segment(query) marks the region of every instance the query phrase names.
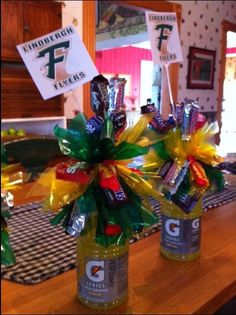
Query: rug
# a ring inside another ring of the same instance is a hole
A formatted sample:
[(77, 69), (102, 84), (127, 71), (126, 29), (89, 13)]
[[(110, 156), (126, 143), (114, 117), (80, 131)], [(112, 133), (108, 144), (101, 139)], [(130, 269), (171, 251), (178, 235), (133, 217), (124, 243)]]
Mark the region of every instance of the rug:
[[(76, 239), (71, 236), (66, 234), (60, 226), (52, 226), (49, 221), (56, 214), (42, 211), (42, 207), (40, 203), (31, 203), (23, 206), (15, 207), (12, 211), (12, 216), (8, 221), (12, 246), (16, 255), (17, 264), (9, 267), (1, 265), (1, 278), (25, 284), (35, 284), (65, 272), (75, 267), (76, 255)], [(203, 198), (203, 207), (204, 211), (232, 201), (236, 199), (236, 188), (229, 186), (222, 191), (212, 195), (208, 195)], [(144, 231), (140, 235), (135, 235), (130, 239), (130, 243), (134, 243), (140, 239), (160, 230), (160, 223)], [(160, 204), (154, 199), (151, 200), (155, 214), (160, 218)]]

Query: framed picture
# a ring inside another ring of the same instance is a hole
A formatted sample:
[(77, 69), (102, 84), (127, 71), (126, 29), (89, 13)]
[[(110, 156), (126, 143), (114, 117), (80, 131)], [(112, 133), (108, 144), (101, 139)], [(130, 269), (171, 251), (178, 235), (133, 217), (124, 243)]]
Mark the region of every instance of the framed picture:
[(212, 50), (208, 50), (200, 48), (194, 47), (189, 47), (189, 61), (188, 65), (187, 86), (188, 89), (213, 89), (214, 78), (215, 64), (215, 60), (216, 52)]

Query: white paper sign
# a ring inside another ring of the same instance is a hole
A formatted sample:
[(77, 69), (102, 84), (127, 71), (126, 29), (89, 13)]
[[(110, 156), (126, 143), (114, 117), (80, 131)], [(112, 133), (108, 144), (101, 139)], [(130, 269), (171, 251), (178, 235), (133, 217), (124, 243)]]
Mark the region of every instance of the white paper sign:
[(151, 44), (152, 56), (153, 62), (156, 64), (167, 64), (179, 62), (183, 61), (182, 53), (179, 36), (178, 29), (176, 14), (175, 13), (145, 12), (146, 16), (146, 21), (150, 40)]
[(99, 74), (83, 43), (73, 26), (68, 26), (48, 34), (17, 46), (17, 48), (20, 54), (43, 98), (45, 100), (73, 89), (91, 80), (95, 76)]

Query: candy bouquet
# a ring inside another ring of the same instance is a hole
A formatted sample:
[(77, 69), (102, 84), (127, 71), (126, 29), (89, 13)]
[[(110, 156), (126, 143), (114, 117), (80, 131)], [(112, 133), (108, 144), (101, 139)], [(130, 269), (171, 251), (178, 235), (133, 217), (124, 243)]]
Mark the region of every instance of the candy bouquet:
[[(132, 233), (141, 231), (144, 226), (156, 223), (157, 217), (147, 210), (151, 208), (148, 201), (148, 196), (160, 196), (152, 187), (149, 182), (144, 179), (144, 173), (137, 169), (129, 166), (133, 158), (146, 154), (153, 141), (148, 136), (147, 126), (154, 114), (143, 115), (136, 125), (125, 130), (125, 113), (117, 104), (115, 110), (109, 111), (109, 97), (108, 82), (103, 76), (97, 76), (91, 81), (92, 97), (92, 107), (96, 114), (88, 121), (81, 112), (72, 120), (68, 130), (55, 126), (54, 133), (58, 140), (61, 151), (72, 159), (61, 163), (43, 173), (38, 180), (36, 186), (41, 185), (50, 189), (50, 193), (44, 202), (44, 208), (59, 212), (52, 221), (53, 225), (61, 222), (67, 233), (75, 236), (79, 236), (92, 212), (98, 213), (96, 240), (99, 244), (106, 245), (114, 243), (123, 243)], [(123, 97), (118, 101), (123, 105)], [(154, 141), (158, 141), (163, 138), (160, 137)]]
[(14, 164), (8, 165), (8, 159), (5, 148), (3, 144), (1, 144), (1, 263), (8, 266), (14, 264), (16, 261), (15, 255), (11, 245), (8, 227), (7, 224), (7, 219), (11, 217), (10, 211), (14, 206), (14, 198), (11, 192), (16, 189), (20, 188), (19, 184), (26, 180), (28, 175), (27, 174), (17, 170), (20, 164)]
[[(71, 158), (65, 162), (62, 162), (44, 172), (40, 177), (34, 187), (39, 193), (39, 186), (46, 187), (48, 194), (43, 203), (44, 209), (51, 210), (58, 212), (52, 220), (52, 224), (61, 224), (68, 234), (78, 237), (78, 293), (82, 302), (96, 308), (103, 308), (112, 307), (124, 300), (127, 294), (127, 244), (131, 234), (141, 232), (143, 228), (158, 222), (158, 218), (153, 214), (149, 200), (150, 196), (159, 197), (160, 195), (144, 177), (153, 173), (145, 173), (130, 165), (134, 158), (147, 153), (151, 144), (162, 139), (162, 135), (158, 136), (152, 131), (146, 127), (153, 117), (153, 113), (144, 114), (135, 125), (125, 130), (126, 124), (125, 113), (122, 108), (124, 93), (124, 82), (116, 78), (109, 83), (101, 74), (91, 81), (92, 106), (95, 116), (87, 120), (81, 112), (72, 120), (68, 130), (56, 126), (54, 132), (62, 152)], [(113, 285), (108, 290), (107, 273), (112, 264), (115, 272), (109, 275), (113, 278)], [(97, 285), (99, 274), (104, 274), (101, 283)], [(119, 280), (117, 275), (122, 273), (124, 277)], [(122, 291), (118, 290), (119, 286), (125, 287)]]
[[(199, 221), (194, 221), (198, 227), (192, 240), (193, 232), (190, 227), (183, 227), (189, 218), (189, 226), (193, 225), (194, 220), (201, 215), (201, 200), (206, 191), (213, 191), (224, 187), (224, 179), (222, 173), (215, 167), (223, 160), (218, 156), (216, 146), (211, 138), (219, 131), (215, 122), (209, 124), (204, 116), (199, 112), (199, 108), (196, 102), (188, 99), (181, 103), (176, 103), (174, 107), (174, 111), (165, 121), (153, 104), (148, 104), (142, 107), (142, 113), (154, 113), (154, 116), (150, 123), (150, 127), (159, 135), (161, 134), (167, 136), (161, 141), (152, 145), (152, 149), (145, 157), (146, 162), (141, 168), (141, 170), (157, 172), (160, 177), (156, 179), (157, 189), (164, 194), (165, 198), (162, 201), (162, 208), (165, 209), (169, 208), (169, 212), (162, 216), (162, 245), (165, 246), (174, 254), (176, 259), (184, 259), (191, 253), (197, 251), (200, 241), (200, 235), (197, 236), (197, 232), (200, 233)], [(168, 224), (172, 216), (172, 229)], [(190, 244), (195, 242), (197, 246), (193, 248)], [(173, 221), (173, 217), (178, 220)], [(169, 232), (166, 232), (166, 227)]]

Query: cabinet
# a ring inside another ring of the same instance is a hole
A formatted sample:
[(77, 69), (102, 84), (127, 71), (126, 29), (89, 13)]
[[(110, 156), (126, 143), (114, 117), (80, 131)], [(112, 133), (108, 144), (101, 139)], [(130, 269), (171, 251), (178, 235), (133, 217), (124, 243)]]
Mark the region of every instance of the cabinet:
[(16, 48), (17, 45), (41, 36), (61, 28), (62, 23), (61, 12), (61, 4), (51, 1), (1, 1), (1, 10), (2, 14), (1, 19), (2, 39), (1, 60), (8, 61), (22, 61), (22, 60)]
[(2, 87), (1, 100), (2, 104), (1, 109), (1, 118), (24, 118), (62, 116), (64, 115), (64, 112), (62, 104), (62, 96), (57, 96), (49, 99), (45, 101), (42, 97), (24, 64), (16, 64), (2, 63), (1, 68), (1, 75)]
[(2, 36), (1, 59), (1, 79), (2, 85), (1, 102), (2, 100), (1, 113), (3, 119), (19, 119), (45, 117), (55, 117), (64, 116), (64, 106), (62, 100), (63, 96), (57, 96), (45, 101), (44, 101), (21, 58), (16, 48), (16, 45), (26, 42), (54, 31), (62, 27), (61, 8), (61, 3), (50, 1), (1, 1), (1, 18)]

